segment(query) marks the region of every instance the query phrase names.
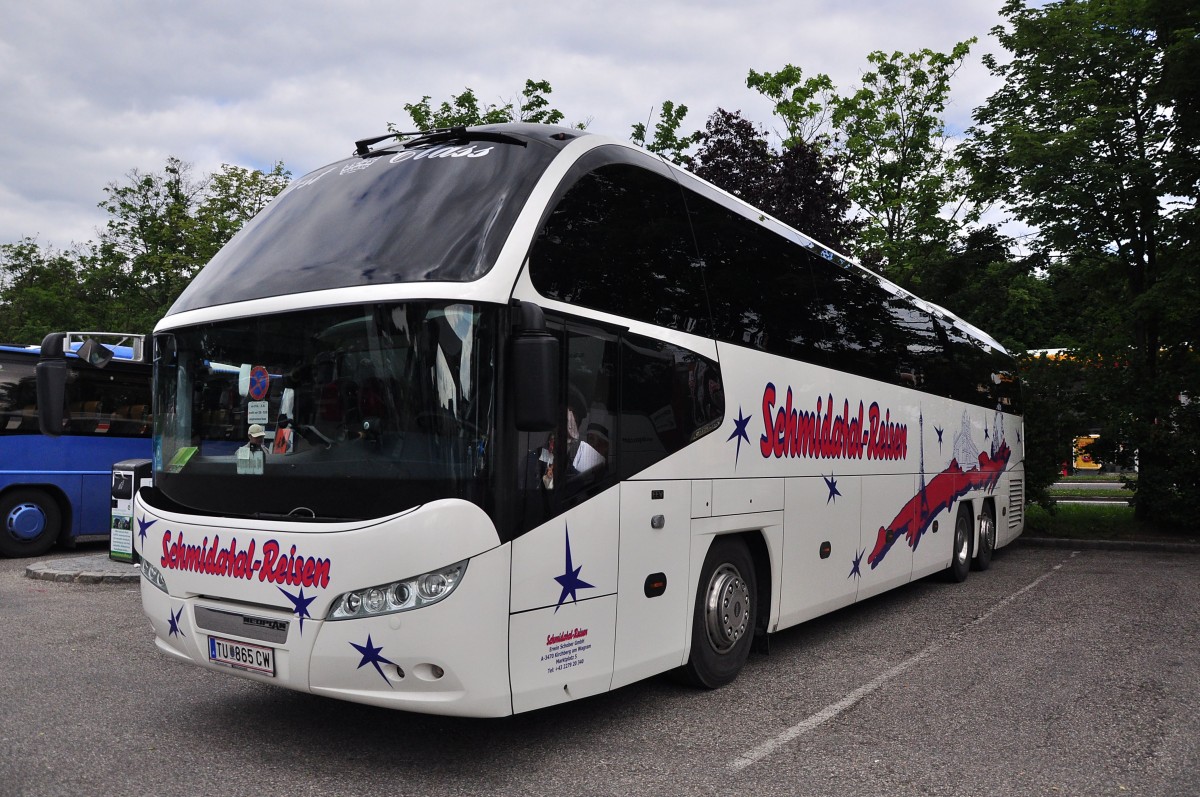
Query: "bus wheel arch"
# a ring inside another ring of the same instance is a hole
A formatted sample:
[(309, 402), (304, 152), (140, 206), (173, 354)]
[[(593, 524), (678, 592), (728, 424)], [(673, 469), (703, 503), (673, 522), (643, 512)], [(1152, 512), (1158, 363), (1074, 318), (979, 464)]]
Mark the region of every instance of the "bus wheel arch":
[(7, 557), (29, 557), (44, 554), (54, 545), (63, 529), (64, 513), (59, 499), (53, 491), (31, 486), (21, 486), (0, 494), (0, 555)]
[(754, 630), (753, 650), (765, 653), (767, 636), (773, 609), (771, 598), (773, 590), (771, 571), (771, 559), (768, 545), (764, 534), (760, 532), (744, 532), (738, 535), (748, 546), (753, 560), (757, 589), (756, 618)]
[(978, 531), (978, 540), (975, 547), (975, 555), (972, 561), (973, 570), (984, 571), (989, 568), (996, 545), (997, 535), (996, 516), (994, 499), (989, 498), (984, 500), (979, 516)]
[(963, 501), (959, 504), (954, 527), (950, 564), (943, 573), (946, 580), (955, 583), (960, 583), (964, 581), (969, 573), (975, 530), (975, 526), (971, 502)]
[(705, 557), (698, 581), (693, 616), (690, 654), (680, 673), (685, 681), (696, 686), (712, 689), (733, 682), (747, 659), (762, 620), (763, 610), (758, 564), (752, 552), (754, 535), (726, 534), (714, 538)]

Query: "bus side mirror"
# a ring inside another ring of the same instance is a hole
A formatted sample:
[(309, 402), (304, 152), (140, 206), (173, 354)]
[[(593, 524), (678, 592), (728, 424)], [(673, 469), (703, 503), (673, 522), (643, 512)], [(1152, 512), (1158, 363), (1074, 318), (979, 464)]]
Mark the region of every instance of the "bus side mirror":
[(40, 358), (36, 366), (36, 380), (39, 427), (42, 434), (50, 436), (58, 436), (62, 434), (66, 413), (66, 395), (67, 365), (63, 350), (64, 333), (50, 333), (42, 341)]
[(512, 407), (515, 424), (518, 431), (529, 432), (551, 431), (557, 425), (559, 410), (559, 341), (546, 330), (544, 316), (539, 306), (526, 302), (520, 302), (517, 307), (519, 314), (518, 328), (511, 341), (510, 351), (508, 389), (507, 394)]

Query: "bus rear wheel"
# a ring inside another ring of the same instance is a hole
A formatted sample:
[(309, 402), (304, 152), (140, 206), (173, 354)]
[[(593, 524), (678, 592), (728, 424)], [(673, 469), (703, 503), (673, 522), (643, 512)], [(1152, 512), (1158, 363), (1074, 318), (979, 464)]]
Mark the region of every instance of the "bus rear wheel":
[(21, 489), (6, 493), (0, 500), (0, 555), (7, 557), (29, 557), (44, 554), (52, 547), (59, 534), (61, 526), (61, 511), (53, 497), (41, 490)]
[(698, 586), (692, 628), (691, 653), (682, 673), (685, 680), (697, 686), (714, 689), (733, 681), (746, 661), (752, 644), (757, 618), (757, 586), (753, 559), (745, 543), (736, 537), (718, 537), (711, 546), (705, 560)]
[(991, 503), (985, 503), (980, 519), (979, 532), (979, 548), (973, 561), (973, 567), (980, 572), (989, 569), (995, 548), (997, 531), (994, 508)]
[(970, 569), (971, 549), (973, 527), (971, 507), (967, 504), (960, 504), (954, 530), (953, 546), (951, 563), (944, 573), (946, 580), (955, 583), (961, 583), (966, 579)]

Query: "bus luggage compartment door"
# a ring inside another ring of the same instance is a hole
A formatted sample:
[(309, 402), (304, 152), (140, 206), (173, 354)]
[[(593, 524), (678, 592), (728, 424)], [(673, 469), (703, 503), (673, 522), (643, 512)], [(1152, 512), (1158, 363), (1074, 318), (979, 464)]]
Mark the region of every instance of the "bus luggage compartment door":
[(686, 642), (689, 582), (688, 561), (691, 507), (691, 481), (640, 482), (634, 481), (621, 484), (620, 534), (616, 647), (612, 689), (681, 665)]

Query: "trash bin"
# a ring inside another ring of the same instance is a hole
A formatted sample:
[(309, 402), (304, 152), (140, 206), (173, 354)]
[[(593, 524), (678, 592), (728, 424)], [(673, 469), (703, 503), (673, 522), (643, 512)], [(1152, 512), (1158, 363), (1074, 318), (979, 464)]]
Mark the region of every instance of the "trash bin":
[(134, 496), (139, 487), (152, 480), (152, 461), (147, 459), (132, 459), (115, 463), (112, 467), (110, 534), (110, 558), (122, 562), (136, 563), (139, 559), (134, 548), (134, 521), (133, 512)]

